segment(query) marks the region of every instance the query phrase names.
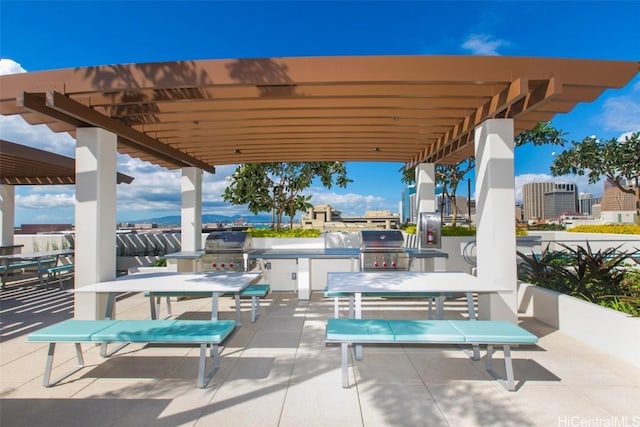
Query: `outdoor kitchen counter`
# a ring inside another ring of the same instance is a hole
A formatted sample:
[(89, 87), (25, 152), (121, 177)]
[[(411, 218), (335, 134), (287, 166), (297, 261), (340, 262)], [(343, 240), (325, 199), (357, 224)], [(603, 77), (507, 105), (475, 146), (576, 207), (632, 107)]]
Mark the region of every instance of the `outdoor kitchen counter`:
[(405, 248), (405, 252), (408, 253), (411, 258), (448, 258), (448, 253), (432, 249)]
[(167, 254), (163, 257), (167, 260), (167, 267), (169, 271), (180, 272), (194, 272), (199, 270), (198, 265), (199, 261), (204, 254), (204, 249), (197, 251), (183, 251)]
[(360, 254), (360, 249), (356, 248), (333, 248), (301, 249), (291, 248), (293, 249), (257, 249), (251, 250), (248, 254), (249, 258), (256, 259), (286, 259), (309, 258), (325, 258), (329, 259), (342, 258), (346, 259), (353, 258), (358, 258)]

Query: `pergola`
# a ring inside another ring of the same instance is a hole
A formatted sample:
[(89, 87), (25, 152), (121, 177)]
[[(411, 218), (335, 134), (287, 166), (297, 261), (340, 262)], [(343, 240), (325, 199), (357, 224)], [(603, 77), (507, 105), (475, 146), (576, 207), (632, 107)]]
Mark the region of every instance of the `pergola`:
[[(605, 89), (624, 87), (639, 71), (639, 62), (512, 57), (448, 56), (354, 56), (213, 60), (98, 66), (0, 76), (0, 114), (20, 114), (30, 124), (45, 124), (55, 132), (68, 132), (77, 139), (77, 172), (93, 179), (77, 198), (97, 201), (99, 209), (112, 209), (115, 225), (115, 194), (105, 186), (105, 177), (115, 173), (115, 150), (167, 168), (182, 168), (183, 207), (182, 212), (183, 250), (199, 249), (201, 171), (215, 172), (215, 165), (262, 162), (319, 161), (342, 161), (405, 162), (408, 167), (417, 166), (418, 212), (434, 211), (435, 163), (455, 163), (476, 156), (478, 277), (509, 283), (515, 291), (515, 242), (513, 148), (513, 134), (572, 110), (577, 103), (594, 101)], [(106, 242), (105, 247), (79, 253), (88, 258), (87, 267), (76, 271), (76, 286), (111, 278), (116, 269), (101, 261), (113, 248)], [(94, 240), (108, 239), (114, 228), (88, 204), (87, 211), (75, 217), (95, 219), (75, 226)], [(490, 316), (514, 318), (515, 296), (498, 296)]]
[[(75, 184), (76, 180), (75, 162), (73, 158), (68, 157), (31, 147), (18, 144), (0, 139), (0, 219), (1, 230), (0, 245), (12, 245), (13, 241), (15, 186), (30, 185), (66, 185)], [(121, 173), (117, 173), (117, 184), (125, 183), (130, 184), (134, 178)]]

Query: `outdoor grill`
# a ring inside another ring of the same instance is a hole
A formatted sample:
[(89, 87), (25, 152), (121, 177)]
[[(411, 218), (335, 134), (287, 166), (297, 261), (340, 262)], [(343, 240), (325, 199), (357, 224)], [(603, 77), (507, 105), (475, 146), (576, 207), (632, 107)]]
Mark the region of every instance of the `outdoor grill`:
[(202, 272), (223, 271), (248, 271), (253, 269), (257, 261), (247, 258), (247, 252), (252, 249), (252, 241), (249, 233), (242, 231), (215, 231), (208, 234), (205, 243), (204, 253), (200, 259)]
[(409, 255), (404, 251), (404, 238), (401, 230), (363, 230), (361, 233), (361, 271), (409, 271), (410, 263)]

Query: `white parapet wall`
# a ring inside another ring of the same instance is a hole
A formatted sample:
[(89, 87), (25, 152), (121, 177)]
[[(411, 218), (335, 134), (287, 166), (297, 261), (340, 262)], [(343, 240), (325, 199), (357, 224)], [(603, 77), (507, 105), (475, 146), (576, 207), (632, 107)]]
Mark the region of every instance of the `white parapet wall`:
[(519, 283), (518, 294), (519, 313), (530, 316), (568, 335), (636, 366), (640, 367), (640, 318), (630, 316), (623, 313), (563, 294), (537, 286), (526, 283)]

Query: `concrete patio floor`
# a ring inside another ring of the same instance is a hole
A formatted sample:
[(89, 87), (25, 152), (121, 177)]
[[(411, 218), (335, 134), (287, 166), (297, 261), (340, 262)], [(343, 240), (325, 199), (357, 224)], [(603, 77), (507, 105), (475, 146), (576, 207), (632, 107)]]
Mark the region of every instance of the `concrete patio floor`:
[[(72, 295), (57, 289), (33, 289), (31, 285), (13, 285), (1, 292), (0, 321), (0, 425), (5, 426), (309, 426), (485, 426), (640, 426), (640, 369), (601, 352), (529, 318), (521, 319), (523, 326), (540, 337), (539, 346), (520, 347), (513, 351), (515, 379), (521, 381), (517, 392), (508, 392), (484, 370), (484, 359), (475, 362), (457, 346), (365, 346), (364, 359), (350, 365), (351, 388), (341, 388), (339, 347), (323, 344), (325, 322), (333, 313), (333, 302), (314, 292), (310, 302), (299, 302), (293, 292), (273, 292), (262, 303), (261, 315), (255, 324), (249, 323), (249, 300), (243, 301), (243, 325), (237, 329), (222, 351), (221, 367), (207, 389), (196, 388), (198, 348), (187, 346), (129, 345), (110, 358), (102, 359), (96, 346), (83, 345), (86, 367), (59, 385), (49, 388), (41, 387), (47, 344), (25, 342), (28, 332), (73, 316)], [(379, 299), (366, 304), (364, 317), (425, 318), (425, 302)], [(118, 318), (143, 318), (149, 317), (148, 299), (138, 293), (121, 299), (117, 304)], [(174, 317), (206, 319), (210, 314), (209, 299), (187, 299), (172, 304)], [(72, 345), (58, 345), (54, 376), (74, 367), (75, 359)], [(447, 318), (461, 318), (465, 301), (447, 301)], [(221, 298), (221, 318), (234, 318), (232, 298)], [(495, 353), (494, 368), (503, 375), (502, 351)]]

